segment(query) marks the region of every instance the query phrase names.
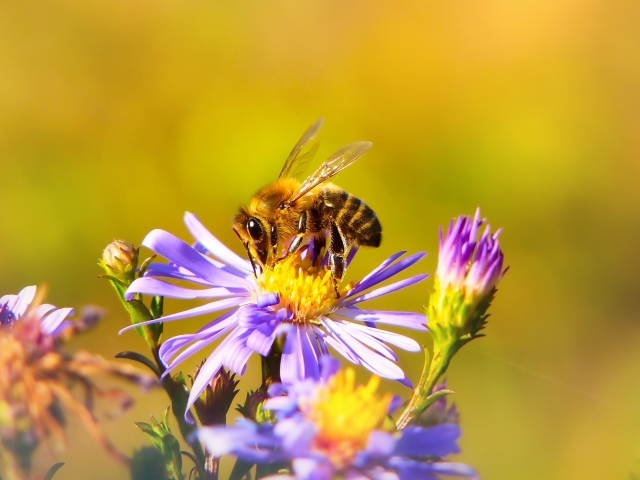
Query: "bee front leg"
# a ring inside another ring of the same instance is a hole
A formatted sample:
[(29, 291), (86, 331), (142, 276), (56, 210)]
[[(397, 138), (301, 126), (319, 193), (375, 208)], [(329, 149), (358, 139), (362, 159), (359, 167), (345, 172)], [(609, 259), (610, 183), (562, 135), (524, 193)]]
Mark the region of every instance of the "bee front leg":
[(345, 266), (344, 258), (345, 252), (345, 243), (340, 232), (335, 223), (332, 223), (331, 228), (331, 234), (330, 243), (328, 251), (329, 255), (329, 265), (336, 294), (336, 298), (340, 298), (338, 286), (344, 274)]
[(298, 229), (296, 236), (289, 246), (287, 252), (287, 256), (295, 253), (299, 249), (301, 245), (307, 229), (307, 211), (303, 211), (300, 217)]

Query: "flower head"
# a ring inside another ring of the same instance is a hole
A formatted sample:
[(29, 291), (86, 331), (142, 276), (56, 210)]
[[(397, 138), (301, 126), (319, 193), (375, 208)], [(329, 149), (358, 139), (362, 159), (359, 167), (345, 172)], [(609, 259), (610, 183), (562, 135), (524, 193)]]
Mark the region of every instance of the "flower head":
[(334, 478), (384, 479), (436, 478), (434, 474), (449, 474), (475, 478), (475, 471), (464, 465), (439, 461), (447, 455), (458, 452), (456, 441), (460, 434), (459, 426), (451, 424), (429, 428), (413, 427), (397, 432), (391, 422), (387, 421), (389, 413), (398, 404), (390, 394), (380, 395), (377, 391), (379, 378), (373, 376), (366, 385), (355, 385), (353, 369), (338, 371), (337, 360), (327, 358), (323, 363), (323, 374), (320, 380), (308, 379), (290, 386), (274, 385), (269, 393), (273, 396), (264, 407), (276, 411), (277, 421), (273, 424), (256, 425), (250, 422), (240, 422), (236, 428), (201, 428), (198, 433), (208, 450), (215, 455), (234, 454), (245, 460), (260, 463), (288, 460), (292, 462), (292, 475), (284, 478), (328, 480)]
[(111, 373), (150, 387), (154, 382), (152, 378), (139, 373), (131, 367), (112, 364), (97, 356), (81, 351), (72, 356), (65, 354), (59, 347), (64, 335), (59, 334), (73, 331), (67, 317), (74, 312), (71, 308), (58, 309), (50, 304), (39, 304), (37, 288), (33, 286), (24, 288), (18, 295), (7, 295), (0, 299), (0, 458), (9, 462), (5, 467), (11, 474), (18, 470), (28, 473), (31, 455), (37, 446), (47, 439), (54, 439), (53, 444), (59, 446), (65, 444), (64, 427), (64, 411), (69, 412), (80, 418), (90, 433), (118, 460), (127, 461), (126, 457), (114, 448), (105, 435), (87, 406), (72, 395), (71, 385), (79, 383), (85, 387), (88, 396), (103, 394), (120, 401), (123, 408), (132, 404), (130, 397), (120, 390), (103, 391), (94, 386), (90, 377), (97, 374)]
[(479, 208), (474, 217), (460, 216), (455, 223), (452, 219), (445, 237), (441, 229), (437, 272), (434, 282), (434, 290), (430, 299), (428, 324), (436, 342), (448, 339), (461, 339), (468, 340), (475, 338), (486, 322), (486, 312), (496, 291), (496, 286), (506, 271), (503, 267), (503, 255), (498, 238), (500, 230), (491, 234), (488, 224), (478, 241), (478, 233), (485, 220), (480, 219)]
[(42, 332), (47, 335), (57, 336), (67, 328), (71, 326), (71, 321), (64, 321), (68, 316), (73, 315), (75, 309), (69, 308), (58, 308), (49, 304), (41, 304), (36, 300), (37, 286), (24, 287), (17, 295), (6, 295), (0, 298), (0, 325), (9, 327), (18, 322), (26, 318), (30, 318), (31, 320), (40, 324)]
[[(424, 256), (422, 252), (400, 260), (404, 252), (394, 255), (360, 281), (340, 288), (340, 297), (336, 298), (329, 269), (322, 257), (312, 246), (303, 246), (298, 252), (267, 266), (256, 277), (249, 261), (239, 257), (208, 232), (193, 214), (186, 213), (185, 224), (197, 241), (194, 248), (164, 230), (153, 230), (143, 241), (143, 245), (168, 259), (170, 264), (151, 263), (144, 276), (134, 281), (126, 293), (131, 297), (138, 293), (185, 299), (209, 299), (210, 303), (135, 326), (227, 311), (192, 334), (180, 335), (168, 340), (161, 346), (160, 355), (170, 371), (182, 361), (221, 337), (227, 335), (203, 365), (193, 385), (187, 407), (188, 411), (212, 377), (224, 366), (241, 375), (252, 352), (267, 356), (275, 342), (282, 342), (281, 379), (285, 384), (308, 377), (319, 378), (319, 358), (328, 354), (329, 346), (355, 364), (361, 364), (379, 376), (409, 383), (403, 372), (396, 364), (397, 357), (387, 344), (411, 351), (419, 351), (418, 342), (404, 336), (378, 329), (377, 324), (390, 324), (424, 331), (426, 319), (423, 314), (360, 309), (357, 304), (411, 285), (424, 279), (427, 275), (418, 275), (370, 290), (414, 264)], [(190, 282), (199, 288), (186, 288), (164, 281), (161, 277)], [(356, 250), (352, 248), (346, 263), (353, 259)]]

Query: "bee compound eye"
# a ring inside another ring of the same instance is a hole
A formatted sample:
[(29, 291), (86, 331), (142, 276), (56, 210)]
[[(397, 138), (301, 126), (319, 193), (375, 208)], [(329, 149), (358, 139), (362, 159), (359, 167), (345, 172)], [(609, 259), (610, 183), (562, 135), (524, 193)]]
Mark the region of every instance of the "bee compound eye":
[(263, 234), (263, 230), (261, 225), (259, 221), (254, 218), (249, 218), (246, 225), (247, 230), (250, 236), (256, 241), (261, 239)]

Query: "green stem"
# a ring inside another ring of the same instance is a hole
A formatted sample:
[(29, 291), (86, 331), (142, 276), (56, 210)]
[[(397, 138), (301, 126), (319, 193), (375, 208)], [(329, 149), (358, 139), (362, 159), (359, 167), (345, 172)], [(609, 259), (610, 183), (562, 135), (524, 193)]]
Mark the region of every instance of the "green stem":
[(458, 340), (451, 343), (445, 343), (442, 347), (438, 344), (434, 345), (434, 353), (430, 363), (428, 361), (428, 355), (425, 348), (425, 363), (419, 383), (415, 388), (412, 397), (397, 422), (396, 426), (398, 430), (402, 430), (411, 422), (424, 411), (430, 403), (427, 400), (440, 377), (446, 372), (451, 360), (455, 354), (462, 345)]

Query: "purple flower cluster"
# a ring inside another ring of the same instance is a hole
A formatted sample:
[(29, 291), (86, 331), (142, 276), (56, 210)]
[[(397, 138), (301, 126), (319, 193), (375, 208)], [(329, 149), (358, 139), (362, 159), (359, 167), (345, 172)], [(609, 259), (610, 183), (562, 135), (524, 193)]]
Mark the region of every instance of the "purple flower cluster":
[[(321, 399), (338, 410), (351, 400), (358, 400), (361, 395), (371, 393), (371, 388), (349, 389), (349, 385), (334, 381), (338, 370), (338, 361), (327, 358), (322, 364), (322, 374), (319, 380), (308, 379), (289, 386), (275, 384), (269, 392), (273, 397), (265, 403), (265, 408), (275, 412), (278, 420), (273, 424), (258, 424), (244, 420), (239, 421), (236, 427), (209, 427), (199, 429), (198, 435), (209, 452), (216, 456), (232, 454), (248, 462), (261, 463), (291, 461), (292, 469), (291, 475), (274, 475), (268, 479), (329, 480), (333, 478), (402, 480), (417, 479), (435, 480), (439, 474), (476, 478), (475, 471), (467, 465), (442, 461), (445, 456), (459, 452), (456, 441), (460, 435), (460, 428), (454, 424), (445, 424), (427, 428), (412, 426), (395, 433), (380, 428), (364, 429), (366, 436), (362, 448), (350, 449), (354, 439), (350, 429), (329, 429), (329, 437), (322, 431), (327, 429), (327, 423), (335, 422), (339, 426), (342, 412), (336, 410), (330, 418), (315, 414), (313, 404), (328, 388), (332, 393)], [(346, 411), (356, 412), (348, 420), (351, 425), (369, 424), (372, 413), (371, 404), (377, 401), (374, 395), (367, 404), (347, 406)], [(386, 402), (390, 411), (398, 405), (397, 401)], [(331, 394), (339, 400), (332, 403)], [(389, 412), (382, 411), (382, 419)], [(321, 410), (327, 405), (320, 405)]]
[[(339, 299), (335, 298), (328, 268), (305, 250), (255, 276), (249, 261), (238, 256), (212, 235), (193, 214), (186, 213), (184, 220), (196, 243), (193, 247), (164, 230), (154, 230), (147, 235), (141, 244), (169, 260), (168, 264), (152, 263), (142, 277), (133, 282), (127, 291), (128, 299), (137, 293), (182, 299), (207, 299), (207, 304), (123, 329), (161, 321), (165, 322), (197, 316), (224, 312), (194, 333), (173, 337), (162, 344), (159, 355), (170, 371), (187, 358), (221, 338), (225, 337), (202, 366), (191, 390), (187, 406), (188, 410), (222, 366), (238, 374), (243, 374), (248, 359), (254, 352), (267, 356), (275, 340), (284, 337), (280, 376), (285, 384), (306, 378), (319, 378), (319, 358), (329, 354), (329, 346), (353, 363), (362, 365), (380, 377), (394, 379), (410, 386), (409, 381), (396, 363), (397, 357), (387, 344), (411, 351), (419, 351), (420, 347), (415, 340), (398, 334), (378, 329), (376, 324), (387, 324), (425, 331), (426, 318), (423, 314), (360, 309), (357, 304), (404, 288), (422, 280), (428, 275), (418, 275), (380, 287), (380, 283), (400, 273), (424, 257), (424, 252), (401, 259), (405, 252), (393, 255), (361, 280), (347, 288)], [(197, 288), (189, 288), (166, 282), (163, 278), (191, 283)], [(279, 270), (287, 268), (281, 276)], [(354, 249), (348, 261), (353, 259)]]
[(436, 274), (441, 288), (445, 290), (450, 287), (456, 290), (464, 290), (467, 296), (476, 296), (480, 297), (492, 290), (506, 272), (503, 268), (503, 254), (500, 248), (498, 237), (502, 229), (497, 230), (492, 236), (490, 232), (490, 227), (487, 225), (479, 241), (477, 239), (479, 228), (485, 223), (485, 219), (480, 220), (480, 209), (477, 209), (474, 217), (460, 216), (455, 223), (452, 219), (445, 238), (441, 228), (440, 233), (438, 266)]

